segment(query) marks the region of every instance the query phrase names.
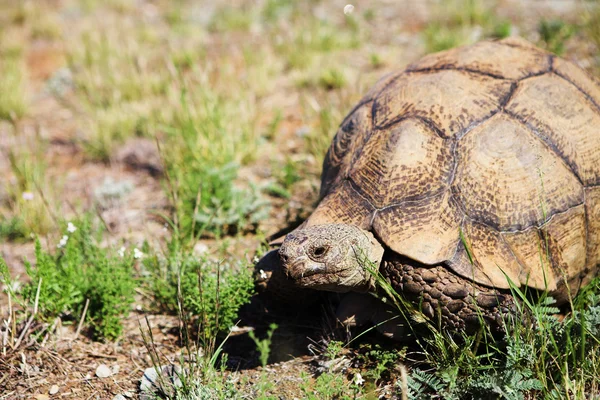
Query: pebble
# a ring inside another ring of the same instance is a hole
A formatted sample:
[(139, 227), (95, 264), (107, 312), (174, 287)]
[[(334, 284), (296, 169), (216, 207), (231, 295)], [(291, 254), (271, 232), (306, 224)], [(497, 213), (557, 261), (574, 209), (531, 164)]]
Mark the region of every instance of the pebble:
[(49, 391), (50, 396), (51, 395), (55, 395), (54, 394), (58, 393), (59, 389), (58, 385), (54, 384), (56, 385), (52, 385)]
[(207, 245), (201, 242), (197, 242), (194, 246), (193, 251), (196, 255), (200, 256), (205, 254), (207, 253), (209, 249)]
[(109, 367), (104, 364), (100, 364), (97, 368), (95, 373), (97, 377), (101, 378), (105, 378), (110, 377), (113, 373), (113, 372)]

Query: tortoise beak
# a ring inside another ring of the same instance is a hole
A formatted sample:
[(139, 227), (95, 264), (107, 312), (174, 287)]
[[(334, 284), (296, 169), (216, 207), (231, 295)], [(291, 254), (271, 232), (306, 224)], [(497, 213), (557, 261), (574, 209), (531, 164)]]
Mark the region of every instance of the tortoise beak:
[(290, 263), (283, 263), (283, 270), (287, 277), (295, 281), (298, 281), (304, 278), (324, 272), (324, 268), (319, 268), (319, 266), (312, 266), (309, 264), (310, 260), (306, 257), (298, 257)]
[(294, 260), (288, 263), (283, 263), (283, 270), (288, 278), (295, 280), (301, 279), (302, 277), (307, 276), (306, 273), (308, 268), (306, 266), (308, 259), (307, 257), (299, 257)]

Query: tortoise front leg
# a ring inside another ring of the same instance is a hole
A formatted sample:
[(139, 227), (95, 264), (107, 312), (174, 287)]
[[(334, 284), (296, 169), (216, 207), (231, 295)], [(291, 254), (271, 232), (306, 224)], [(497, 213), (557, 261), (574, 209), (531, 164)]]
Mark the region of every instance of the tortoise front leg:
[(510, 292), (491, 288), (480, 285), (457, 275), (441, 265), (431, 267), (423, 265), (413, 265), (397, 256), (382, 262), (381, 272), (397, 292), (407, 300), (419, 308), (422, 313), (436, 324), (444, 328), (448, 328), (470, 332), (477, 330), (483, 322), (489, 324), (493, 330), (502, 330), (504, 317), (516, 313), (516, 307), (514, 298)]

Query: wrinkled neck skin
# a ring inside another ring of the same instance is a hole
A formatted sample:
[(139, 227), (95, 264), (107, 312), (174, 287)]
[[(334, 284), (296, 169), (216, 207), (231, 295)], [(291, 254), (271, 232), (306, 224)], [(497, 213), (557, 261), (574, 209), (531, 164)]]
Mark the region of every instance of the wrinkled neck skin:
[(279, 251), (283, 271), (295, 284), (301, 287), (338, 292), (365, 292), (375, 290), (375, 280), (373, 273), (378, 270), (383, 256), (384, 249), (371, 233), (355, 226), (343, 224), (325, 224), (311, 226), (296, 232), (288, 234)]

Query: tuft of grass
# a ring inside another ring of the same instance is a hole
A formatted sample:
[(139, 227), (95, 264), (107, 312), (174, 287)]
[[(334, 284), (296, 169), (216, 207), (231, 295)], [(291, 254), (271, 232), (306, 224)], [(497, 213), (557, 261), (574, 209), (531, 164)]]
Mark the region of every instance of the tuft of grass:
[(266, 189), (272, 195), (288, 199), (290, 198), (293, 187), (301, 178), (298, 172), (298, 165), (291, 158), (287, 158), (286, 161), (282, 167), (275, 165), (271, 169), (276, 181), (268, 185)]
[[(174, 366), (171, 361), (164, 360), (156, 348), (148, 320), (145, 327), (141, 327), (142, 337), (151, 357), (154, 368), (158, 371), (164, 370), (165, 363), (173, 368), (166, 369), (176, 371), (173, 377), (159, 373), (159, 392), (152, 394), (181, 399), (234, 399), (245, 398), (237, 390), (233, 376), (224, 374), (227, 363), (227, 354), (222, 352), (223, 346), (236, 322), (239, 308), (248, 302), (254, 291), (254, 286), (251, 270), (244, 266), (212, 261), (205, 257), (197, 257), (187, 251), (188, 247), (183, 244), (175, 234), (163, 253), (153, 252), (146, 244), (143, 251), (149, 255), (143, 260), (144, 286), (152, 296), (156, 305), (169, 312), (177, 313), (180, 324), (180, 338), (183, 343), (178, 366)], [(263, 354), (268, 355), (270, 340), (275, 327), (272, 327), (267, 339), (261, 341)]]
[(346, 85), (347, 81), (345, 75), (341, 70), (335, 68), (331, 68), (324, 71), (321, 75), (319, 79), (319, 83), (324, 89), (329, 90), (337, 89), (341, 88)]
[(236, 185), (239, 163), (245, 158), (251, 158), (257, 149), (257, 136), (253, 128), (239, 121), (239, 111), (244, 105), (236, 109), (232, 103), (225, 104), (225, 99), (206, 89), (200, 91), (193, 97), (184, 89), (181, 99), (181, 109), (172, 122), (171, 126), (165, 127), (167, 134), (165, 147), (170, 149), (169, 154), (163, 153), (168, 173), (169, 185), (169, 193), (175, 206), (176, 220), (180, 232), (184, 235), (200, 235), (204, 232), (211, 232), (218, 235), (250, 230), (254, 228), (257, 222), (267, 216), (267, 203), (262, 197), (258, 188), (250, 183), (246, 188)]
[[(275, 49), (277, 54), (287, 60), (287, 65), (289, 69), (306, 70), (326, 55), (345, 49), (356, 49), (360, 47), (363, 41), (361, 36), (360, 25), (356, 23), (350, 23), (348, 18), (342, 26), (326, 20), (319, 20), (315, 18), (302, 18), (298, 17), (295, 21), (296, 29), (290, 31), (278, 32), (280, 40), (275, 43)], [(298, 9), (297, 14), (302, 13)]]
[(256, 15), (257, 11), (256, 8), (242, 7), (234, 7), (229, 6), (225, 7), (222, 7), (216, 10), (210, 22), (208, 27), (210, 31), (215, 32), (242, 31), (249, 31), (253, 23), (256, 19)]
[(20, 51), (11, 53), (13, 56), (2, 54), (0, 61), (0, 71), (3, 71), (0, 75), (0, 119), (12, 121), (18, 120), (26, 113), (27, 109), (25, 67)]
[(37, 39), (56, 40), (60, 38), (62, 34), (62, 28), (58, 21), (54, 18), (54, 14), (47, 12), (36, 15), (36, 21), (32, 23), (31, 32), (31, 36), (33, 39)]
[(600, 49), (600, 7), (596, 4), (590, 7), (584, 15), (584, 22), (583, 26), (585, 31), (596, 47), (596, 49)]
[(278, 328), (277, 324), (271, 323), (269, 327), (266, 338), (262, 339), (257, 338), (253, 330), (249, 332), (249, 336), (253, 341), (256, 345), (259, 352), (259, 356), (262, 367), (266, 367), (270, 353), (273, 333)]
[[(44, 235), (56, 228), (56, 221), (51, 209), (54, 203), (54, 192), (45, 184), (46, 165), (43, 156), (46, 147), (44, 142), (38, 141), (36, 148), (33, 144), (27, 144), (23, 147), (16, 146), (6, 153), (14, 180), (6, 182), (5, 190), (7, 194), (6, 203), (8, 209), (4, 226), (8, 235), (13, 236), (29, 237), (31, 234)], [(14, 229), (13, 233), (8, 232)]]
[(512, 27), (510, 20), (497, 16), (494, 3), (486, 2), (479, 0), (470, 0), (466, 1), (452, 1), (443, 3), (437, 13), (438, 16), (428, 23), (423, 32), (427, 52), (436, 52), (459, 46), (472, 43), (485, 38), (503, 38), (510, 35)]
[(139, 54), (148, 53), (145, 49), (152, 45), (151, 39), (145, 39), (127, 31), (118, 29), (114, 31), (99, 30), (84, 32), (68, 49), (67, 55), (70, 69), (73, 73), (75, 92), (79, 100), (78, 115), (85, 111), (87, 128), (84, 136), (79, 137), (91, 158), (108, 161), (118, 145), (133, 136), (152, 136), (155, 132), (151, 130), (163, 114), (163, 105), (159, 99), (167, 94), (169, 78), (164, 62), (160, 60), (141, 58)]
[(184, 310), (187, 318), (198, 317), (200, 339), (203, 345), (207, 346), (228, 332), (236, 323), (237, 314), (240, 307), (248, 302), (254, 291), (254, 285), (251, 270), (241, 264), (212, 261), (205, 257), (198, 257), (187, 252), (178, 238), (174, 235), (164, 254), (153, 252), (146, 246), (143, 251), (149, 255), (142, 261), (145, 272), (144, 284), (152, 295), (155, 304), (161, 309), (173, 313)]
[(285, 17), (289, 17), (293, 13), (294, 1), (292, 0), (267, 0), (262, 8), (261, 13), (263, 20), (268, 23), (273, 23)]
[(543, 47), (549, 51), (561, 56), (564, 52), (566, 41), (572, 37), (576, 32), (578, 28), (574, 25), (559, 19), (542, 19), (539, 23), (537, 31), (538, 30)]
[(345, 95), (340, 103), (326, 100), (320, 105), (315, 98), (307, 98), (307, 114), (312, 122), (310, 130), (304, 137), (308, 152), (315, 157), (316, 160), (323, 160), (331, 143), (331, 141), (344, 117), (343, 113), (351, 109), (351, 103), (354, 99)]
[(302, 373), (300, 377), (303, 382), (299, 385), (306, 399), (311, 400), (329, 400), (338, 399), (349, 400), (357, 397), (353, 390), (348, 388), (348, 384), (343, 375), (337, 373), (325, 372), (317, 377), (314, 381), (314, 383), (309, 380), (307, 375)]
[(17, 216), (9, 216), (7, 217), (2, 217), (0, 220), (0, 239), (4, 240), (13, 241), (23, 241), (29, 239), (29, 230), (26, 225), (24, 221), (21, 217)]

